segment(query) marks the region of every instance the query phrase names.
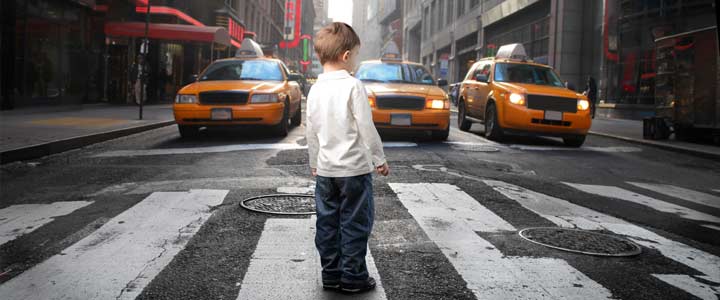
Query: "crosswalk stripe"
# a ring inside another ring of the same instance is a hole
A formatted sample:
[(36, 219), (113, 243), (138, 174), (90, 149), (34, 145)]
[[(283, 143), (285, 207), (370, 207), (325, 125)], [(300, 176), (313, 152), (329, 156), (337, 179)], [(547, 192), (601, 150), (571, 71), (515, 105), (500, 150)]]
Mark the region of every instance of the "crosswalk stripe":
[(611, 299), (612, 295), (608, 290), (568, 264), (564, 260), (548, 258), (506, 257), (494, 245), (477, 235), (475, 231), (495, 232), (500, 231), (515, 231), (514, 227), (486, 208), (464, 192), (452, 185), (423, 183), (417, 184), (389, 183), (390, 187), (394, 190), (399, 199), (429, 237), (439, 248), (466, 282), (478, 299)]
[(37, 265), (0, 286), (0, 295), (8, 299), (135, 299), (149, 282), (162, 270), (185, 245), (211, 215), (210, 206), (220, 205), (228, 192), (227, 190), (192, 190), (188, 192), (155, 192), (134, 206), (113, 218), (93, 233), (56, 255)]
[(564, 184), (584, 192), (602, 196), (626, 201), (646, 206), (658, 211), (675, 214), (682, 218), (691, 220), (712, 222), (720, 224), (720, 218), (688, 208), (639, 194), (614, 186), (592, 185), (564, 182)]
[(716, 208), (720, 208), (720, 197), (709, 194), (696, 191), (676, 186), (664, 184), (643, 183), (637, 182), (627, 182), (630, 184), (645, 189), (653, 191), (670, 196), (692, 202)]
[[(262, 150), (298, 150), (307, 149), (307, 145), (301, 145), (294, 143), (265, 143), (263, 144), (244, 144), (217, 146), (202, 147), (180, 148), (153, 149), (133, 150), (118, 150), (105, 152), (94, 155), (93, 157), (126, 157), (143, 156), (166, 155), (191, 154), (218, 153), (241, 151)], [(387, 148), (394, 148), (417, 147), (417, 143), (407, 142), (386, 142), (382, 145)]]
[[(589, 230), (608, 230), (615, 233), (627, 236), (636, 243), (646, 247), (658, 250), (662, 255), (692, 268), (705, 274), (705, 279), (720, 284), (720, 258), (709, 253), (663, 237), (643, 228), (614, 217), (574, 204), (564, 200), (536, 192), (511, 184), (500, 181), (490, 180), (483, 180), (486, 184), (505, 196), (521, 204), (521, 205), (561, 227), (579, 228)], [(696, 291), (695, 288), (700, 288), (701, 282), (693, 285), (675, 285), (693, 295), (706, 293), (708, 288), (716, 293), (720, 293), (717, 288), (704, 286), (702, 291)], [(688, 275), (676, 275), (685, 277), (682, 282), (694, 282), (698, 280)], [(678, 282), (674, 279), (671, 284)]]
[[(294, 300), (313, 299), (334, 299), (340, 295), (336, 293), (323, 291), (319, 256), (313, 242), (315, 233), (315, 218), (305, 219), (288, 219), (272, 218), (266, 220), (264, 228), (250, 262), (248, 269), (243, 278), (237, 299), (290, 299)], [(363, 299), (386, 299), (385, 292), (372, 256), (368, 250), (366, 258), (369, 274), (377, 280), (377, 286), (375, 290), (363, 295)]]
[(590, 146), (578, 148), (566, 147), (540, 146), (520, 145), (513, 144), (508, 147), (519, 150), (532, 151), (591, 151), (596, 152), (619, 153), (624, 153), (639, 152), (643, 149), (636, 147), (625, 147), (621, 146), (613, 147), (592, 147)]
[(4, 244), (20, 236), (31, 232), (52, 221), (57, 217), (69, 214), (76, 210), (86, 206), (92, 203), (91, 201), (68, 201), (66, 202), (56, 202), (48, 204), (29, 204), (13, 205), (0, 210), (0, 245)]

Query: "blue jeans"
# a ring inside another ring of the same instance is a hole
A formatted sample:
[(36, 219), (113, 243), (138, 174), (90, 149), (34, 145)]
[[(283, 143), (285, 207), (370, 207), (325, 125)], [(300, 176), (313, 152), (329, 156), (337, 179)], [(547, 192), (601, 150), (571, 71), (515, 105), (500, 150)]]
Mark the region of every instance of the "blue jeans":
[(341, 280), (342, 282), (353, 283), (364, 281), (369, 277), (365, 258), (367, 251), (368, 239), (372, 229), (374, 217), (374, 207), (372, 183), (372, 174), (368, 174), (350, 177), (336, 177), (336, 178), (317, 176), (316, 181), (315, 197), (317, 218), (315, 242), (321, 260), (323, 281), (334, 281)]

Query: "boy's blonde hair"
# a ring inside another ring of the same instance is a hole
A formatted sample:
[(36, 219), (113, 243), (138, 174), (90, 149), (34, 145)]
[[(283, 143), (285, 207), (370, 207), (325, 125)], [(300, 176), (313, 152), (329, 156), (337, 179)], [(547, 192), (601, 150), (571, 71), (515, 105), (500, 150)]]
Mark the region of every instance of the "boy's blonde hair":
[(336, 62), (340, 60), (345, 51), (350, 51), (360, 45), (360, 39), (351, 26), (341, 22), (334, 22), (319, 30), (315, 35), (314, 48), (320, 60), (321, 64)]

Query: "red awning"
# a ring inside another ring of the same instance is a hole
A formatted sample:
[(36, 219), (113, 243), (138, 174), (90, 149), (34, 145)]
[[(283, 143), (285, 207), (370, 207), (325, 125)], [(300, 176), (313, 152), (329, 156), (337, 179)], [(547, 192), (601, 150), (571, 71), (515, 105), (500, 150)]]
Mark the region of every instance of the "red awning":
[[(212, 42), (230, 46), (232, 42), (227, 30), (223, 27), (200, 27), (191, 25), (165, 24), (149, 23), (148, 37), (152, 39), (174, 40), (179, 41)], [(145, 23), (141, 22), (109, 22), (105, 24), (105, 34), (109, 36), (118, 36), (141, 37), (145, 37)]]

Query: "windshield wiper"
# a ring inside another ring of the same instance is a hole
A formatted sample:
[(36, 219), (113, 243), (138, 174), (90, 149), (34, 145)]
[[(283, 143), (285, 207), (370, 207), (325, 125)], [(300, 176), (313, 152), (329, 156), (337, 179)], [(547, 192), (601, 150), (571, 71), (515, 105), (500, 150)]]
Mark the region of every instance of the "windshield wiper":
[(251, 77), (242, 77), (237, 80), (264, 80), (266, 79)]
[(366, 78), (365, 79), (361, 79), (361, 81), (374, 82), (384, 82), (386, 81), (376, 79)]

